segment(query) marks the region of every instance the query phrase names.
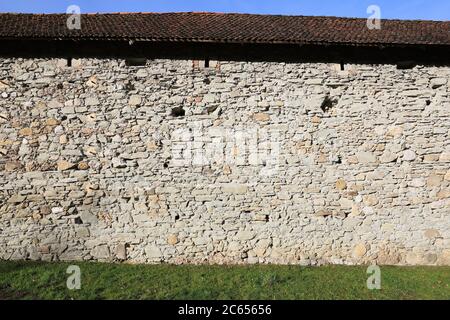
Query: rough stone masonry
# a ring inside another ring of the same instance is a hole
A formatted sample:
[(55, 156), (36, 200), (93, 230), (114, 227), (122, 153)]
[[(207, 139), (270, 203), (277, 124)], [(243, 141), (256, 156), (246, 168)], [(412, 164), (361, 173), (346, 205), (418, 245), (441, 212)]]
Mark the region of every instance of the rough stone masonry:
[(180, 60), (149, 60), (144, 66), (128, 66), (124, 60), (75, 59), (69, 67), (65, 59), (2, 59), (0, 66), (0, 259), (127, 261), (131, 263), (268, 263), (309, 265), (328, 264), (349, 264), (450, 265), (450, 67), (417, 67), (401, 70), (392, 65), (347, 65), (342, 71), (339, 65), (322, 63), (228, 62)]

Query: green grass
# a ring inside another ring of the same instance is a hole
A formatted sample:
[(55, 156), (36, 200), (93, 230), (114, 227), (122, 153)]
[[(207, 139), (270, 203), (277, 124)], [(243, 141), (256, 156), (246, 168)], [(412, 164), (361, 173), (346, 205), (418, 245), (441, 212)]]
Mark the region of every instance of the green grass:
[[(450, 299), (450, 267), (381, 267), (382, 281), (380, 290), (367, 290), (366, 283), (368, 277), (365, 266), (333, 266), (311, 267), (264, 265), (242, 266), (138, 265), (94, 263), (57, 263), (0, 261), (0, 298), (7, 299)], [(81, 290), (69, 290), (66, 286), (67, 277), (66, 270), (70, 264), (75, 264), (81, 267)]]

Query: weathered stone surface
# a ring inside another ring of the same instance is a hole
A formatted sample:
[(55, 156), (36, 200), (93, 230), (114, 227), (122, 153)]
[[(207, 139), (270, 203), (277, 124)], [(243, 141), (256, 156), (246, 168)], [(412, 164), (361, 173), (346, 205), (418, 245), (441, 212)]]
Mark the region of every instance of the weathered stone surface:
[(411, 186), (419, 188), (425, 186), (426, 184), (425, 180), (422, 178), (416, 178), (412, 180), (410, 184)]
[(443, 180), (443, 176), (434, 174), (433, 174), (429, 176), (427, 180), (427, 186), (429, 187), (433, 187), (440, 186)]
[(11, 172), (16, 170), (20, 168), (21, 167), (21, 163), (17, 161), (7, 161), (5, 164), (5, 171), (7, 171)]
[(331, 216), (332, 214), (332, 212), (325, 210), (320, 210), (315, 213), (318, 216), (326, 217), (327, 216)]
[(88, 106), (95, 106), (99, 104), (99, 102), (98, 98), (94, 97), (90, 97), (85, 100), (85, 105)]
[(62, 103), (55, 99), (54, 99), (50, 101), (49, 101), (47, 105), (48, 105), (48, 108), (53, 109), (61, 109), (64, 105)]
[(358, 216), (361, 214), (361, 211), (359, 207), (357, 206), (359, 205), (353, 204), (351, 209), (351, 213), (348, 215), (353, 217)]
[(81, 161), (83, 162), (79, 162), (77, 165), (78, 169), (81, 170), (85, 170), (89, 169), (89, 164), (87, 162)]
[(366, 195), (364, 196), (363, 197), (363, 202), (368, 206), (374, 206), (378, 204), (379, 202), (378, 198), (374, 195)]
[[(450, 198), (449, 99), (448, 66), (422, 66), (404, 71), (392, 65), (353, 65), (340, 74), (328, 63), (220, 62), (219, 68), (198, 69), (188, 60), (148, 60), (146, 66), (128, 67), (123, 60), (77, 59), (73, 68), (61, 67), (57, 59), (4, 59), (0, 62), (7, 84), (0, 100), (0, 246), (0, 259), (19, 259), (126, 261), (130, 263), (198, 263), (369, 264), (450, 264), (448, 213)], [(184, 110), (175, 116), (171, 112), (175, 107)]]
[(90, 87), (94, 87), (97, 86), (98, 82), (97, 76), (96, 75), (93, 75), (86, 81), (86, 85)]
[(122, 260), (122, 261), (127, 259), (126, 249), (126, 245), (122, 243), (116, 246), (115, 255), (117, 259)]
[(74, 164), (64, 160), (60, 161), (59, 160), (57, 164), (57, 168), (59, 171), (63, 171), (68, 170), (74, 167), (76, 165)]
[(23, 128), (19, 130), (19, 134), (22, 136), (31, 136), (32, 134), (32, 129), (27, 127), (28, 128)]
[(9, 88), (10, 87), (7, 81), (5, 80), (0, 80), (0, 90), (4, 90)]
[(387, 134), (387, 135), (395, 138), (400, 137), (403, 133), (404, 130), (403, 127), (399, 126), (394, 126), (390, 128), (389, 127)]
[(340, 204), (342, 208), (347, 209), (351, 209), (353, 205), (353, 201), (349, 199), (345, 198), (341, 198), (339, 201)]
[(445, 199), (450, 198), (450, 189), (446, 189), (439, 191), (437, 194), (437, 199), (439, 200), (441, 200)]
[(438, 230), (434, 229), (429, 229), (424, 232), (425, 237), (429, 239), (433, 239), (436, 238), (441, 237), (441, 236)]
[(98, 220), (97, 216), (89, 212), (82, 212), (80, 216), (83, 223), (88, 223), (92, 225), (96, 224), (98, 221)]
[(48, 245), (43, 245), (38, 248), (38, 252), (42, 253), (43, 254), (49, 254), (50, 252), (50, 246)]
[(405, 161), (413, 161), (415, 160), (417, 156), (415, 152), (412, 150), (407, 150), (403, 152), (403, 158), (401, 158)]
[(440, 262), (439, 265), (443, 265), (446, 266), (450, 265), (450, 249), (446, 249), (448, 250), (443, 250), (441, 256), (439, 258)]
[(254, 120), (263, 122), (264, 121), (268, 121), (270, 120), (270, 116), (268, 114), (264, 113), (257, 113), (253, 115)]
[(85, 154), (89, 156), (92, 156), (97, 154), (97, 148), (92, 146), (86, 146), (84, 149)]
[(15, 195), (11, 197), (10, 197), (7, 202), (10, 203), (21, 203), (27, 198), (24, 196), (19, 195)]
[(358, 162), (364, 164), (368, 164), (377, 162), (377, 158), (376, 157), (372, 152), (364, 152), (364, 151), (356, 154), (356, 155)]
[(207, 95), (203, 96), (202, 102), (207, 103), (212, 103), (216, 102), (217, 98), (218, 97), (214, 94), (205, 94)]
[(90, 232), (88, 228), (84, 227), (82, 228), (80, 228), (76, 231), (77, 237), (81, 238), (85, 238), (90, 236)]
[(447, 84), (447, 79), (445, 78), (434, 78), (430, 80), (430, 84), (433, 89), (434, 89), (438, 88)]
[(60, 109), (63, 114), (74, 114), (75, 112), (75, 108), (72, 106), (66, 106)]
[(159, 247), (158, 247), (154, 245), (150, 245), (145, 248), (145, 252), (146, 256), (152, 259), (160, 258), (162, 257), (162, 253)]
[(437, 254), (433, 253), (428, 253), (424, 255), (424, 259), (427, 264), (435, 264), (438, 258)]
[(450, 168), (445, 175), (444, 178), (446, 181), (450, 181)]
[(237, 238), (242, 241), (247, 241), (252, 239), (256, 236), (255, 232), (249, 231), (241, 231), (237, 233)]
[(315, 115), (316, 116), (313, 116), (311, 120), (313, 122), (311, 123), (317, 124), (321, 123), (322, 119), (321, 121), (321, 118)]
[(51, 213), (54, 214), (59, 214), (64, 212), (64, 209), (61, 207), (52, 207), (51, 209)]
[(243, 184), (237, 184), (232, 183), (228, 184), (224, 184), (222, 187), (223, 192), (227, 193), (238, 194), (243, 194), (247, 193), (248, 189), (247, 185)]
[(68, 197), (68, 199), (79, 199), (84, 197), (85, 196), (85, 192), (83, 191), (77, 191), (73, 190), (67, 195)]
[(358, 259), (363, 257), (365, 256), (367, 252), (367, 248), (366, 248), (365, 244), (361, 243), (355, 246), (353, 250), (353, 256)]
[(177, 235), (172, 234), (168, 236), (167, 240), (168, 244), (173, 245), (174, 245), (178, 243), (178, 239)]
[(450, 162), (450, 152), (442, 152), (442, 153), (439, 158), (439, 161), (442, 162)]
[(321, 85), (323, 83), (323, 79), (319, 78), (315, 78), (317, 79), (310, 79), (306, 80), (306, 85)]
[(109, 248), (107, 245), (100, 245), (91, 250), (91, 255), (96, 258), (99, 259), (107, 259), (110, 257), (110, 253)]
[(338, 179), (336, 182), (336, 188), (339, 190), (345, 190), (347, 188), (347, 184), (346, 184), (345, 180), (341, 179)]
[(68, 143), (68, 139), (66, 135), (61, 135), (59, 138), (59, 142), (60, 144), (64, 144)]
[(408, 252), (405, 257), (406, 263), (409, 265), (418, 265), (423, 264), (423, 260), (420, 256), (420, 255), (414, 252)]
[(58, 120), (53, 118), (50, 118), (46, 120), (46, 125), (49, 126), (55, 126), (59, 124), (59, 121)]
[(142, 97), (139, 95), (132, 95), (129, 100), (128, 104), (131, 106), (135, 106), (140, 105), (142, 101)]
[(224, 165), (223, 168), (223, 174), (227, 175), (231, 174), (232, 170), (231, 172), (231, 169), (229, 165)]
[(158, 148), (158, 146), (155, 141), (151, 141), (147, 143), (147, 149), (151, 151), (156, 151)]
[(434, 162), (439, 160), (439, 155), (435, 154), (426, 154), (424, 157), (424, 162)]
[(384, 163), (388, 163), (396, 161), (398, 157), (397, 155), (389, 151), (385, 151), (380, 158), (380, 162)]

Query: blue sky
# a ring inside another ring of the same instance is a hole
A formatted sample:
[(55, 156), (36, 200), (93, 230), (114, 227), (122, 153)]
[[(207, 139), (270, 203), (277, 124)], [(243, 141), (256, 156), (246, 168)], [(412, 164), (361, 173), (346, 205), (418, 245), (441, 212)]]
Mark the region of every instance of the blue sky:
[(0, 12), (54, 13), (59, 12), (65, 12), (68, 5), (79, 5), (82, 13), (105, 12), (166, 12), (189, 11), (235, 12), (248, 13), (277, 14), (310, 15), (329, 15), (349, 17), (368, 17), (366, 11), (368, 6), (373, 4), (378, 5), (381, 9), (382, 18), (393, 19), (416, 19), (449, 20), (450, 14), (450, 0), (239, 0), (121, 0), (0, 0)]

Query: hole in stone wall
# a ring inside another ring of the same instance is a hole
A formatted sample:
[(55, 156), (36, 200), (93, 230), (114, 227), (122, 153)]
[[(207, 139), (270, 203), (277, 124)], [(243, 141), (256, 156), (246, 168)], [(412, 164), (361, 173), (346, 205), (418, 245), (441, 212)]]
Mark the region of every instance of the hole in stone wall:
[(265, 215), (265, 222), (269, 222), (269, 215)]
[(210, 82), (211, 82), (209, 78), (205, 78), (203, 82), (206, 84), (210, 84)]
[(430, 100), (426, 100), (426, 104), (428, 107), (431, 103), (431, 101)]
[(124, 88), (127, 92), (135, 90), (135, 86), (130, 82), (126, 82), (128, 83), (125, 83)]
[(67, 58), (67, 66), (70, 67), (72, 66), (72, 58)]
[(61, 121), (67, 120), (67, 115), (66, 117), (65, 115), (61, 117)]
[(340, 156), (336, 156), (336, 157), (332, 159), (332, 163), (335, 164), (342, 164), (342, 158)]
[(76, 217), (74, 220), (75, 224), (83, 224), (83, 222), (81, 218), (80, 217)]
[(174, 117), (181, 117), (185, 116), (185, 110), (180, 106), (181, 107), (176, 107), (171, 110), (171, 115)]
[(176, 214), (174, 218), (175, 220), (176, 221), (177, 221), (181, 218), (180, 217), (177, 213), (177, 216)]
[(211, 61), (208, 59), (206, 59), (205, 62), (205, 68), (209, 68), (210, 64), (209, 62)]
[(340, 64), (340, 70), (343, 71), (345, 70), (345, 65), (343, 61), (341, 61)]
[(168, 168), (169, 165), (168, 162), (165, 162), (163, 165), (164, 168)]
[(58, 83), (57, 85), (57, 89), (63, 89), (63, 84), (62, 83)]
[(328, 112), (337, 102), (336, 100), (332, 99), (328, 96), (326, 96), (320, 107), (323, 112)]
[(207, 107), (207, 114), (210, 114), (216, 111), (218, 107), (219, 106), (210, 106), (212, 107)]

